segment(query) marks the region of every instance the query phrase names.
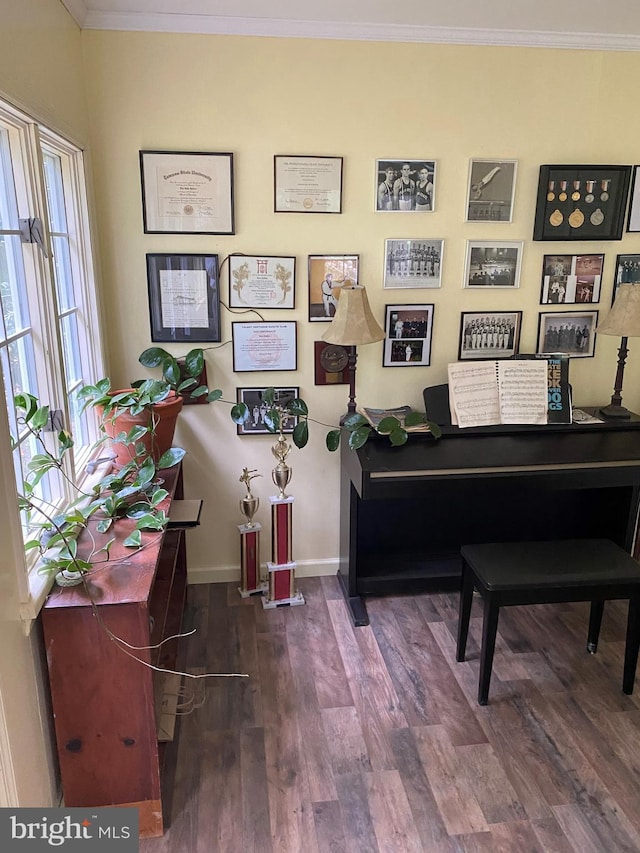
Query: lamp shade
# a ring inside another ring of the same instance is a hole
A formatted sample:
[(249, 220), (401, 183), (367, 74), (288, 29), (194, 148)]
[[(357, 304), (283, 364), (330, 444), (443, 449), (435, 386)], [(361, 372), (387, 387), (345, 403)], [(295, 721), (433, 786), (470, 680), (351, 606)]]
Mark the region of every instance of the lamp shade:
[(345, 286), (341, 288), (337, 309), (329, 328), (322, 338), (325, 342), (347, 346), (354, 346), (376, 342), (385, 339), (385, 333), (373, 316), (368, 302), (365, 287), (355, 285), (351, 287)]
[(596, 328), (596, 333), (623, 337), (640, 337), (640, 284), (620, 284), (617, 289), (614, 303), (608, 315)]

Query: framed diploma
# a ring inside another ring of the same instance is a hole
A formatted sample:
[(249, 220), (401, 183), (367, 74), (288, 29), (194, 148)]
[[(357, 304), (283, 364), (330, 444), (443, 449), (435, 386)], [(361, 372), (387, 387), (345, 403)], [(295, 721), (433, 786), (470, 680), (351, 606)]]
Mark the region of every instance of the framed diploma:
[(603, 240), (621, 240), (629, 192), (631, 166), (607, 165), (541, 165), (540, 169), (533, 238), (538, 241)]
[(229, 153), (140, 151), (140, 160), (144, 233), (234, 234), (233, 175), (233, 154)]
[(295, 257), (288, 257), (236, 255), (229, 255), (229, 305), (233, 308), (270, 308), (293, 309), (295, 304), (294, 286), (295, 282)]
[(291, 155), (274, 155), (274, 212), (314, 213), (342, 213), (342, 182), (343, 158), (326, 156), (311, 157)]
[(297, 321), (284, 322), (232, 322), (233, 358), (233, 372), (268, 371), (288, 371), (297, 369)]
[(217, 342), (221, 341), (218, 255), (202, 255), (146, 254), (151, 334), (151, 340), (155, 342)]

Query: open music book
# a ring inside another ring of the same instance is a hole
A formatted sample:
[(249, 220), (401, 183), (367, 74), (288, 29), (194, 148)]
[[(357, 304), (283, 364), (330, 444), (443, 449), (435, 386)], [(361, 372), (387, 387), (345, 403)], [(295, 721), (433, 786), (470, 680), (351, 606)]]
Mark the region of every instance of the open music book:
[(547, 424), (549, 400), (548, 389), (548, 367), (546, 358), (536, 359), (461, 362), (448, 364), (449, 400), (452, 423), (462, 428), (498, 424)]

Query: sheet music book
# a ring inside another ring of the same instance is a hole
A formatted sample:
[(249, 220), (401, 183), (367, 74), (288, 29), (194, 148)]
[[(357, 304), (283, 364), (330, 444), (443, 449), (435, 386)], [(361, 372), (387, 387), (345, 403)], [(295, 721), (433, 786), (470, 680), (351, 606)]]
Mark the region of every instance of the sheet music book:
[(452, 424), (457, 424), (460, 428), (501, 424), (548, 424), (548, 367), (545, 359), (519, 360), (506, 359), (493, 361), (460, 362), (448, 364), (449, 398)]

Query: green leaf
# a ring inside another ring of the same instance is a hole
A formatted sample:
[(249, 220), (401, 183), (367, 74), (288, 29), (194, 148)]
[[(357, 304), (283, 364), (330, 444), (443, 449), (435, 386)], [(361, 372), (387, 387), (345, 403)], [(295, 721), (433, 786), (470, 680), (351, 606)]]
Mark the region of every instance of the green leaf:
[(297, 398), (288, 402), (285, 407), (290, 414), (298, 416), (303, 415), (305, 416), (308, 415), (308, 408), (306, 404), (302, 399)]
[(442, 430), (440, 426), (434, 422), (427, 421), (430, 431), (432, 435), (435, 439), (439, 439), (442, 435)]
[(171, 357), (163, 362), (163, 375), (167, 382), (169, 382), (174, 387), (179, 384), (181, 377), (181, 372), (179, 364), (175, 358)]
[(248, 406), (244, 403), (239, 403), (232, 406), (231, 411), (231, 419), (237, 424), (244, 424), (249, 417), (249, 411)]
[(341, 429), (336, 429), (331, 431), (327, 433), (325, 441), (327, 449), (332, 452), (337, 450), (340, 444), (341, 433)]
[(281, 419), (280, 412), (276, 409), (271, 409), (265, 412), (263, 421), (268, 430), (273, 433), (279, 431)]
[(137, 520), (136, 527), (137, 530), (162, 530), (164, 526), (164, 523), (151, 513), (148, 513)]
[(350, 433), (348, 442), (351, 450), (355, 450), (363, 446), (367, 441), (371, 432), (371, 428), (368, 424), (355, 430)]
[(98, 523), (96, 528), (99, 533), (106, 533), (111, 526), (113, 522), (113, 518), (104, 518), (106, 519), (101, 519)]
[(343, 426), (349, 431), (356, 430), (362, 427), (369, 425), (367, 420), (359, 413), (354, 413), (347, 415), (343, 422)]
[(191, 398), (196, 398), (207, 395), (209, 392), (207, 386), (203, 386), (201, 385), (194, 389), (191, 393)]
[(158, 470), (162, 469), (169, 468), (181, 461), (187, 452), (183, 449), (179, 448), (171, 448), (163, 454), (158, 462), (157, 466)]
[(406, 443), (408, 439), (408, 433), (402, 427), (398, 427), (389, 433), (389, 437), (390, 443), (394, 446), (400, 446)]
[(275, 388), (271, 387), (267, 387), (263, 393), (262, 399), (267, 406), (273, 406), (275, 399)]
[(32, 539), (24, 542), (24, 550), (27, 551), (40, 547), (40, 541), (37, 539)]
[(204, 368), (204, 354), (202, 348), (198, 348), (190, 351), (184, 358), (184, 364), (188, 375), (192, 377), (199, 377)]
[(124, 547), (131, 548), (140, 548), (142, 544), (142, 535), (140, 530), (134, 530), (131, 535), (126, 538), (123, 543)]
[(222, 397), (222, 389), (215, 389), (207, 394), (207, 402), (214, 402)]
[(296, 447), (300, 448), (304, 448), (308, 442), (309, 434), (308, 423), (306, 419), (298, 422), (293, 431), (293, 441)]
[(160, 503), (167, 497), (169, 493), (166, 489), (156, 489), (153, 493), (151, 497), (151, 506), (155, 507)]
[(400, 423), (398, 419), (392, 416), (390, 416), (382, 419), (376, 428), (376, 431), (381, 434), (387, 434), (391, 433), (396, 430), (400, 427)]
[(158, 347), (152, 347), (143, 351), (143, 352), (139, 357), (139, 361), (144, 367), (153, 368), (160, 366), (166, 359), (171, 358), (170, 353), (163, 349)]
[(26, 393), (19, 393), (14, 396), (14, 403), (15, 407), (25, 411), (25, 419), (28, 423), (37, 409), (37, 399), (33, 395)]
[[(137, 478), (137, 483), (143, 486), (147, 485), (153, 481), (156, 473), (156, 466), (151, 457), (148, 457), (140, 467)], [(165, 464), (164, 467), (171, 467)]]
[(416, 426), (425, 423), (426, 419), (424, 414), (420, 412), (410, 412), (405, 419), (405, 426)]

